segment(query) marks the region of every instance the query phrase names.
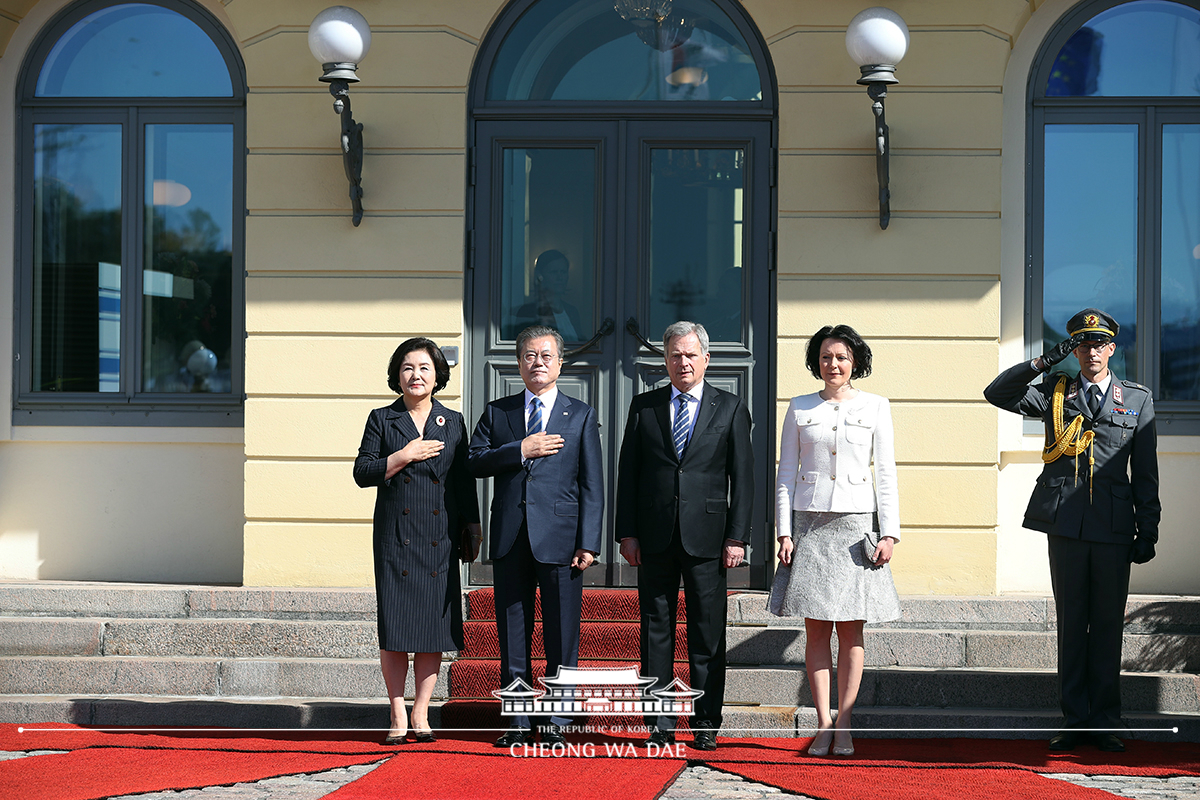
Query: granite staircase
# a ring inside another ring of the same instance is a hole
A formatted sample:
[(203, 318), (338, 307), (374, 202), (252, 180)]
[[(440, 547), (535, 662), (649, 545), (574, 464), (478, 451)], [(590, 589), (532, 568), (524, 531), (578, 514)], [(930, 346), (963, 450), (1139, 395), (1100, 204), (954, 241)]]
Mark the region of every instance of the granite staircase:
[[(371, 589), (291, 589), (58, 582), (0, 583), (0, 723), (58, 722), (109, 726), (179, 725), (236, 727), (383, 728), (388, 722), (379, 667)], [(906, 597), (903, 620), (866, 629), (866, 670), (855, 717), (862, 736), (1043, 737), (1058, 724), (1053, 603), (1041, 596)], [(1141, 739), (1200, 741), (1200, 598), (1136, 596), (1127, 605), (1123, 689), (1126, 721)], [(761, 592), (730, 596), (725, 734), (802, 736), (816, 724), (803, 666), (805, 632), (800, 621), (769, 616)], [(450, 726), (499, 715), (484, 693), (499, 674), (489, 591), (467, 597), (467, 646), (457, 659), (443, 662), (436, 690), (435, 727)], [(580, 662), (601, 665), (636, 663), (637, 623), (628, 616), (637, 603), (631, 592), (609, 592), (613, 600), (589, 599)], [(676, 672), (687, 679), (681, 647)]]

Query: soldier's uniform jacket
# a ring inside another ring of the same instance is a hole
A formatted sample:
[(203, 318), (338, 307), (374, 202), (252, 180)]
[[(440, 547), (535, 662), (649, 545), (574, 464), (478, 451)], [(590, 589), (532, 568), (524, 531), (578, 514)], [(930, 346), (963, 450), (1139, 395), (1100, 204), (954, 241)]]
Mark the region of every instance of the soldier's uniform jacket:
[(1087, 450), (1076, 456), (1064, 454), (1044, 466), (1028, 505), (1023, 522), (1024, 527), (1054, 535), (1105, 543), (1130, 544), (1136, 534), (1157, 542), (1161, 508), (1158, 492), (1159, 482), (1156, 449), (1156, 429), (1151, 391), (1142, 385), (1113, 377), (1096, 420), (1091, 417), (1079, 376), (1051, 373), (1038, 385), (1029, 385), (1040, 373), (1027, 361), (1002, 372), (983, 392), (989, 403), (1012, 412), (1044, 419), (1047, 448), (1055, 443), (1052, 395), (1060, 376), (1066, 377), (1062, 422), (1069, 425), (1075, 417), (1083, 416), (1083, 431), (1092, 430), (1095, 437), (1090, 448), (1095, 464), (1090, 471)]

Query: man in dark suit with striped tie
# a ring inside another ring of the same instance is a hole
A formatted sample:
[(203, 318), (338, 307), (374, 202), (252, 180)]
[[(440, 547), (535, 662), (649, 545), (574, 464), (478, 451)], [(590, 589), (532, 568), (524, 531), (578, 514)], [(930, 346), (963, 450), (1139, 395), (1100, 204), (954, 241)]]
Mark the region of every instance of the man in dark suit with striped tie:
[[(560, 666), (577, 667), (583, 587), (582, 575), (600, 551), (603, 519), (603, 468), (597, 416), (594, 408), (557, 390), (564, 340), (554, 328), (533, 325), (519, 333), (515, 345), (525, 391), (490, 402), (479, 419), (469, 446), (468, 467), (477, 478), (495, 478), (489, 532), (489, 557), (492, 561), (502, 687), (518, 678), (533, 687), (532, 660), (535, 590), (540, 587), (547, 675), (554, 676)], [(495, 746), (510, 747), (533, 739), (533, 720), (519, 715)], [(542, 741), (551, 745), (564, 741), (562, 728), (570, 719), (554, 717), (540, 723)]]
[[(741, 565), (750, 535), (754, 488), (749, 409), (740, 398), (703, 381), (709, 360), (707, 332), (699, 323), (677, 322), (667, 328), (663, 340), (670, 385), (635, 396), (631, 404), (619, 458), (616, 534), (622, 556), (639, 570), (638, 584), (643, 675), (656, 678), (651, 691), (663, 688), (673, 679), (677, 598), (682, 577), (685, 597), (690, 686), (705, 693), (694, 702), (693, 748), (714, 750), (721, 722), (726, 670), (726, 569)], [(650, 742), (661, 745), (674, 742), (675, 716), (662, 715), (645, 720), (651, 731)]]

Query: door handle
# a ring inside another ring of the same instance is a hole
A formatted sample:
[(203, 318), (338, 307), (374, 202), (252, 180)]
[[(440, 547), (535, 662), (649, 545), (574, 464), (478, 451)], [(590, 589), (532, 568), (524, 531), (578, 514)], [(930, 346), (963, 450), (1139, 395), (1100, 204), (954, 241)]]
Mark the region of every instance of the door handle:
[(664, 351), (649, 341), (641, 334), (639, 326), (635, 318), (631, 316), (626, 323), (626, 330), (638, 340), (640, 344), (654, 353), (661, 356), (665, 356)]
[(612, 333), (615, 329), (615, 322), (611, 317), (607, 317), (602, 323), (600, 327), (592, 337), (579, 347), (569, 351), (564, 356), (564, 361), (570, 360), (588, 350), (595, 345), (604, 337)]

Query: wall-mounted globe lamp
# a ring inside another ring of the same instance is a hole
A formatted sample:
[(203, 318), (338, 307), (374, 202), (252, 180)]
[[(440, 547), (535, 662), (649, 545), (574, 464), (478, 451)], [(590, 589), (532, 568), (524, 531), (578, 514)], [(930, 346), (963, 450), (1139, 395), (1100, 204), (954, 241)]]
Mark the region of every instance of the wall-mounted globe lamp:
[(313, 19), (308, 32), (308, 44), (313, 55), (322, 65), (324, 73), (319, 80), (329, 84), (329, 89), (334, 98), (334, 109), (341, 117), (341, 145), (345, 172), (350, 185), (349, 194), (352, 202), (354, 227), (359, 225), (363, 216), (361, 178), (363, 155), (362, 124), (355, 122), (352, 116), (348, 85), (359, 82), (356, 72), (358, 64), (367, 54), (371, 43), (371, 32), (366, 19), (358, 12), (346, 6), (333, 6), (322, 11)]
[(881, 7), (872, 7), (861, 12), (852, 19), (847, 29), (846, 45), (849, 55), (859, 65), (862, 76), (856, 83), (866, 86), (875, 119), (875, 132), (881, 229), (887, 229), (890, 219), (889, 160), (890, 138), (885, 118), (883, 102), (889, 85), (899, 83), (894, 74), (896, 66), (906, 53), (909, 43), (909, 32), (903, 19), (892, 10)]

